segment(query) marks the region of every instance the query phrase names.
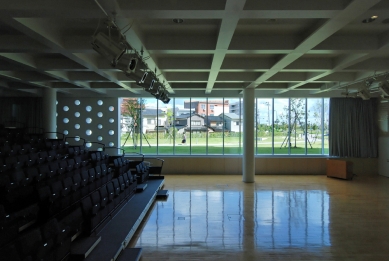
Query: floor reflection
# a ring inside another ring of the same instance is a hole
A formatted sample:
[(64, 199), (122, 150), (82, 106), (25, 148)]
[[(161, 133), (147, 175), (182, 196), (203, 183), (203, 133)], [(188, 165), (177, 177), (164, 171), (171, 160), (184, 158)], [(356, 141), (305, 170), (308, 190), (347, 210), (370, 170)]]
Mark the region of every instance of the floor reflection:
[(196, 249), (197, 251), (222, 249), (230, 251), (254, 248), (257, 250), (301, 248), (330, 246), (331, 242), (328, 229), (329, 223), (329, 196), (326, 191), (318, 190), (262, 190), (254, 191), (251, 196), (247, 196), (244, 191), (228, 190), (205, 190), (171, 190), (167, 201), (157, 202), (138, 240), (136, 247), (173, 248), (184, 250)]

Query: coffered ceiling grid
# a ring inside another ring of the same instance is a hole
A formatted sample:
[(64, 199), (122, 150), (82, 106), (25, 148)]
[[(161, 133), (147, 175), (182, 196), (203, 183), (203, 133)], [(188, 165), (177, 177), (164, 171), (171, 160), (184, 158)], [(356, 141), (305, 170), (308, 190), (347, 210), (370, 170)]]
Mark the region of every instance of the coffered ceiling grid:
[[(294, 92), (315, 95), (328, 96), (342, 84), (355, 82), (354, 87), (358, 88), (358, 80), (389, 71), (389, 1), (369, 0), (327, 0), (307, 1), (295, 0), (289, 1), (225, 0), (203, 1), (175, 0), (104, 0), (68, 1), (64, 2), (39, 0), (34, 2), (22, 0), (18, 1), (4, 1), (0, 7), (0, 83), (1, 95), (18, 92), (39, 95), (42, 88), (55, 88), (63, 96), (107, 96), (111, 97), (149, 95), (118, 69), (114, 68), (92, 49), (91, 41), (98, 24), (103, 25), (106, 18), (105, 12), (122, 28), (128, 42), (137, 51), (143, 49), (147, 64), (166, 84), (171, 97), (189, 95), (194, 92), (206, 96), (238, 94), (246, 88), (253, 88), (268, 95), (270, 91), (275, 96), (295, 96)], [(377, 14), (378, 19), (372, 23), (362, 23), (362, 20)], [(183, 23), (177, 24), (172, 21), (177, 18), (183, 19)]]

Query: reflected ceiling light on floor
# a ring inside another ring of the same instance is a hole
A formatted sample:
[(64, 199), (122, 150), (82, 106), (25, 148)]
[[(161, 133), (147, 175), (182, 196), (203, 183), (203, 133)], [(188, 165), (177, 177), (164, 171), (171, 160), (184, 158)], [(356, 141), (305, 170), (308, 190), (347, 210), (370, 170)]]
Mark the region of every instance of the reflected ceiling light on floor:
[(362, 22), (365, 23), (370, 23), (375, 21), (378, 17), (379, 16), (374, 15), (369, 18), (363, 20)]
[(127, 48), (124, 42), (120, 41), (116, 41), (108, 36), (102, 32), (100, 32), (94, 36), (93, 39), (92, 43), (93, 49), (105, 58), (110, 61), (111, 65), (115, 67), (119, 61), (125, 53), (127, 49)]
[(389, 96), (389, 86), (387, 81), (382, 81), (384, 82), (380, 82), (379, 85), (379, 89), (382, 93), (385, 96)]

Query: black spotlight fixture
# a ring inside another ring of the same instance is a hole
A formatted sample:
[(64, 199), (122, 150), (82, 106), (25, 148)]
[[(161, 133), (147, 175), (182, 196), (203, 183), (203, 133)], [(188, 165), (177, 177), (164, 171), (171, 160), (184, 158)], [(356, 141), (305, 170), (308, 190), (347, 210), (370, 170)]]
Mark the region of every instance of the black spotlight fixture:
[(93, 39), (92, 43), (93, 49), (105, 58), (110, 61), (111, 64), (114, 68), (125, 53), (127, 49), (125, 42), (120, 39), (116, 41), (112, 38), (102, 32), (100, 32), (94, 36)]
[(374, 15), (369, 18), (363, 20), (362, 23), (370, 23), (375, 21), (378, 17), (377, 15)]
[(138, 59), (137, 55), (133, 54), (124, 54), (115, 67), (121, 70), (126, 74), (130, 74), (135, 72), (137, 64), (138, 64)]

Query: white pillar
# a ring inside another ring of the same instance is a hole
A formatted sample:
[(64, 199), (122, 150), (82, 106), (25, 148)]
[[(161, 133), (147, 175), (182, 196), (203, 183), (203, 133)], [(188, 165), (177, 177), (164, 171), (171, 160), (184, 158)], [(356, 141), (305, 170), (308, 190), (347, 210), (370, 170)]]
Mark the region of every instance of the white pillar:
[(243, 178), (243, 182), (250, 183), (254, 182), (255, 170), (255, 155), (254, 150), (255, 146), (254, 137), (254, 115), (255, 105), (254, 88), (246, 88), (243, 92), (243, 102), (244, 106), (243, 115), (243, 157), (242, 162)]
[[(56, 130), (56, 90), (51, 88), (44, 88), (42, 92), (42, 110), (43, 126), (44, 132), (55, 132)], [(44, 136), (47, 138), (55, 138), (57, 134), (53, 133), (51, 133)]]

